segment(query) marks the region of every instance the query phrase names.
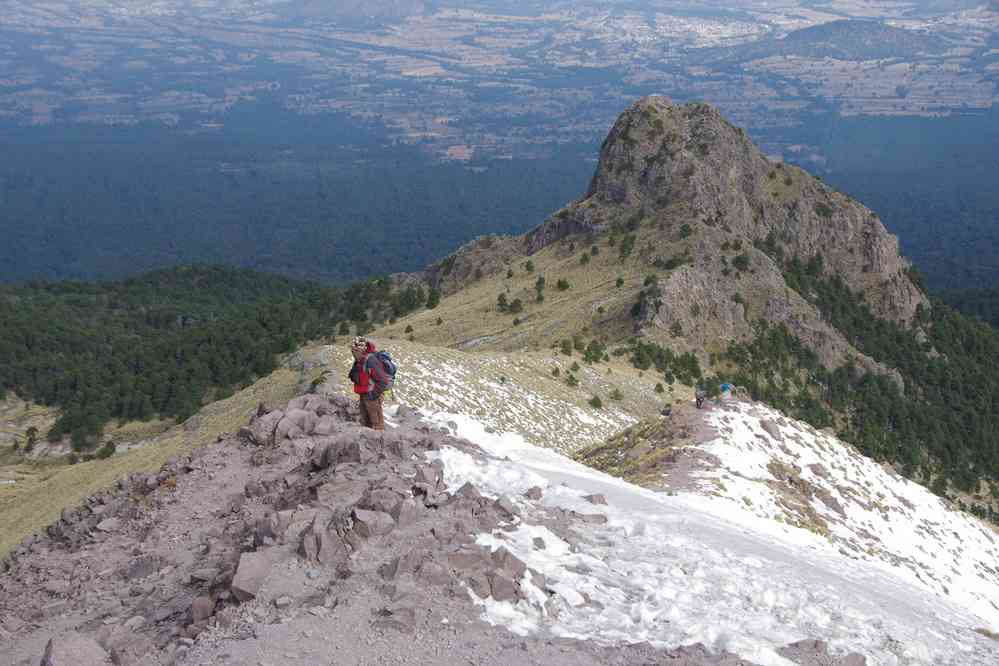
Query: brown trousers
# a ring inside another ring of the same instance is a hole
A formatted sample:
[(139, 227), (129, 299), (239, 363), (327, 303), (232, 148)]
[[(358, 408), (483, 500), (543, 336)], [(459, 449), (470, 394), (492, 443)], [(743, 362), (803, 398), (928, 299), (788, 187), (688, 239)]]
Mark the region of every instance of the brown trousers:
[(363, 426), (376, 430), (384, 430), (383, 399), (381, 396), (376, 400), (370, 400), (365, 397), (361, 396), (359, 405), (360, 407), (360, 421)]

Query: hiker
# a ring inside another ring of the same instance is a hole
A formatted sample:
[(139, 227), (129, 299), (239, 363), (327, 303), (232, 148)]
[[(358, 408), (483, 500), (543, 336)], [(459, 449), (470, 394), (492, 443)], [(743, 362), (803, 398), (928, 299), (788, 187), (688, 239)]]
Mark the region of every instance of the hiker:
[(719, 386), (720, 391), (721, 399), (725, 401), (729, 400), (733, 397), (735, 388), (732, 384), (728, 383), (724, 383)]
[(385, 362), (385, 358), (391, 364), (391, 359), (386, 352), (377, 352), (373, 343), (360, 336), (354, 338), (351, 347), (354, 363), (348, 375), (354, 386), (354, 392), (359, 395), (360, 419), (362, 425), (377, 430), (384, 430), (383, 393), (391, 386), (394, 364), (390, 370)]
[(699, 387), (695, 389), (695, 403), (697, 409), (702, 409), (704, 403), (707, 397), (707, 392)]

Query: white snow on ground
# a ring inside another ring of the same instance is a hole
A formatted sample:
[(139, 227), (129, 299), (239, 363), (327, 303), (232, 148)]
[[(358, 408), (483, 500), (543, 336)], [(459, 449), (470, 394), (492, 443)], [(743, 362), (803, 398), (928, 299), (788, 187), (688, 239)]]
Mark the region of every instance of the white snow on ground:
[[(484, 492), (516, 498), (532, 485), (544, 488), (543, 504), (584, 514), (605, 513), (609, 521), (603, 526), (578, 522), (575, 532), (578, 543), (569, 543), (545, 528), (522, 525), (515, 531), (478, 535), (479, 543), (506, 546), (531, 567), (544, 574), (557, 592), (557, 612), (549, 615), (540, 603), (482, 601), (484, 618), (522, 633), (533, 631), (604, 641), (647, 641), (667, 647), (700, 642), (715, 650), (728, 650), (758, 664), (786, 666), (791, 663), (777, 654), (778, 647), (804, 638), (823, 638), (836, 653), (861, 652), (872, 665), (920, 664), (973, 666), (999, 663), (999, 644), (973, 631), (978, 627), (999, 628), (999, 614), (982, 606), (962, 607), (878, 561), (852, 559), (840, 552), (837, 545), (810, 532), (775, 522), (759, 508), (723, 495), (670, 495), (643, 489), (571, 461), (556, 451), (535, 447), (517, 435), (493, 433), (473, 418), (440, 412), (428, 418), (438, 424), (455, 423), (458, 434), (484, 447), (494, 457), (485, 461), (453, 449), (441, 451), (450, 487), (471, 481)], [(720, 424), (732, 429), (709, 446), (727, 460), (755, 460), (746, 447), (754, 416), (747, 405)], [(899, 482), (885, 487), (913, 501), (919, 520), (929, 501)], [(583, 498), (592, 492), (605, 495), (609, 506), (594, 506)], [(949, 515), (946, 529), (963, 530), (964, 517)], [(759, 474), (759, 467), (745, 461), (744, 474)], [(826, 437), (818, 446), (833, 447), (836, 441)], [(534, 538), (544, 539), (544, 550), (534, 547)], [(733, 453), (721, 450), (730, 436)], [(862, 469), (862, 461), (853, 461), (847, 467)], [(755, 495), (763, 506), (764, 493)]]
[[(561, 380), (554, 380), (548, 374), (551, 368), (558, 367), (563, 376), (569, 372), (569, 358), (562, 356), (544, 360), (517, 354), (465, 354), (451, 350), (440, 350), (393, 341), (389, 344), (401, 370), (393, 394), (404, 404), (426, 410), (470, 415), (493, 430), (519, 433), (532, 443), (562, 450), (564, 446), (577, 447), (605, 440), (637, 420), (606, 398), (614, 384), (606, 382), (599, 366), (583, 366), (576, 372), (583, 386), (601, 387), (606, 402), (602, 410), (583, 407), (553, 394), (584, 396), (587, 401), (592, 394), (581, 389), (572, 392), (565, 388)], [(647, 393), (651, 395), (654, 382), (650, 377)], [(527, 377), (541, 384), (533, 387)], [(571, 440), (563, 435), (572, 432)]]

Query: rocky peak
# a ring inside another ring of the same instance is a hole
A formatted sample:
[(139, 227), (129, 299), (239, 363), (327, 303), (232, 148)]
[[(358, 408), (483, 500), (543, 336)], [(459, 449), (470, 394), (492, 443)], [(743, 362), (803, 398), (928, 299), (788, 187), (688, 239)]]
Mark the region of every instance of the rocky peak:
[(804, 263), (820, 254), (829, 273), (839, 275), (854, 292), (862, 292), (876, 315), (896, 321), (911, 322), (919, 305), (928, 306), (928, 300), (908, 277), (909, 262), (900, 255), (897, 238), (889, 234), (875, 213), (798, 168), (769, 160), (740, 128), (733, 126), (712, 106), (700, 103), (677, 105), (662, 97), (646, 97), (635, 102), (619, 117), (602, 145), (598, 167), (584, 198), (568, 206), (525, 237), (525, 249), (530, 254), (572, 234), (598, 234), (626, 218), (657, 220), (670, 229), (686, 224), (724, 232), (713, 237), (742, 240), (749, 246), (767, 241), (789, 259), (795, 257)]

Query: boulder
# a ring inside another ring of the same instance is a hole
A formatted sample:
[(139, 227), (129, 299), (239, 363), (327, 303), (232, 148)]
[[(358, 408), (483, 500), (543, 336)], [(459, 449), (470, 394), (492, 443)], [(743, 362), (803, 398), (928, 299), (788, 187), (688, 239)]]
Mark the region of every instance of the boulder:
[(763, 419), (760, 423), (763, 430), (773, 439), (777, 442), (783, 442), (783, 436), (776, 423), (768, 419)]
[(229, 588), (239, 602), (245, 602), (253, 599), (259, 591), (270, 571), (273, 564), (271, 555), (265, 551), (243, 553), (240, 557), (236, 573)]
[(392, 531), (395, 525), (391, 515), (380, 511), (374, 511), (359, 509), (355, 509), (353, 513), (354, 523), (354, 529), (361, 537), (368, 538), (385, 535)]
[(305, 559), (328, 566), (335, 566), (347, 561), (349, 557), (349, 552), (344, 539), (336, 531), (336, 522), (327, 511), (315, 516), (312, 522), (302, 533), (298, 550), (299, 555)]
[(513, 517), (518, 515), (518, 510), (509, 497), (502, 495), (492, 505), (499, 510), (501, 514), (503, 514), (508, 517)]
[(387, 488), (378, 488), (370, 491), (360, 504), (363, 508), (381, 512), (391, 515), (403, 499), (399, 494)]
[(490, 589), (491, 596), (497, 601), (516, 601), (518, 596), (518, 590), (516, 585), (510, 575), (504, 572), (493, 571), (486, 574)]
[(524, 493), (524, 497), (531, 500), (536, 501), (542, 499), (543, 495), (543, 491), (539, 486), (535, 486), (530, 488)]
[(315, 412), (302, 409), (290, 409), (285, 415), (284, 421), (289, 421), (295, 425), (300, 431), (306, 435), (310, 435), (314, 433), (318, 418)]
[(110, 663), (109, 655), (97, 642), (90, 638), (73, 631), (68, 631), (53, 637), (48, 641), (40, 666), (103, 666)]
[(591, 494), (583, 497), (590, 503), (596, 505), (607, 505), (607, 500), (603, 494)]
[(213, 615), (215, 606), (214, 602), (210, 597), (204, 596), (199, 596), (194, 599), (191, 605), (191, 610), (192, 622), (197, 623), (208, 619)]
[(416, 521), (419, 516), (418, 506), (414, 499), (408, 498), (396, 504), (390, 515), (399, 527), (404, 527)]
[(281, 410), (275, 410), (253, 419), (248, 427), (240, 429), (238, 434), (239, 438), (252, 444), (260, 446), (273, 446), (275, 443), (275, 433), (278, 425), (284, 417), (284, 412)]
[(516, 579), (520, 579), (527, 570), (526, 564), (519, 559), (506, 548), (501, 546), (491, 554), (491, 559), (497, 568), (510, 574)]
[(323, 415), (317, 421), (313, 433), (316, 435), (328, 436), (334, 434), (337, 430), (337, 421), (332, 417), (328, 415)]

